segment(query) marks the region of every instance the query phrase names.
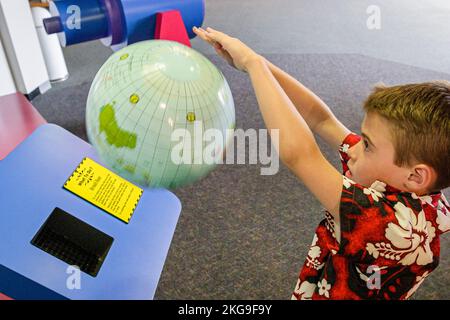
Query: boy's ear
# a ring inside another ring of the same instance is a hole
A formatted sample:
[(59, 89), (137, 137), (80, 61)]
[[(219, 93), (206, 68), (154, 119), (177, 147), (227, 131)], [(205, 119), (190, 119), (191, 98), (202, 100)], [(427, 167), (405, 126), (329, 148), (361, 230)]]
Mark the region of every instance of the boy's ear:
[(412, 167), (410, 174), (408, 178), (408, 184), (410, 189), (415, 192), (420, 192), (425, 190), (430, 191), (436, 181), (437, 177), (436, 171), (428, 165), (424, 164), (419, 164)]

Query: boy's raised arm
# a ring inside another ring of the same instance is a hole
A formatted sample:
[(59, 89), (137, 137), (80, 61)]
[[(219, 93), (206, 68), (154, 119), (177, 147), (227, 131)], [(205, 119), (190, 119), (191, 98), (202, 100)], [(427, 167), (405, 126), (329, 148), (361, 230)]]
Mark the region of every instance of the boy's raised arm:
[(297, 110), (305, 120), (312, 131), (324, 139), (329, 145), (335, 149), (337, 149), (345, 138), (350, 132), (335, 116), (327, 105), (316, 95), (293, 77), (266, 59), (266, 61), (272, 73), (282, 88), (286, 93), (295, 106)]
[(323, 205), (334, 217), (336, 222), (339, 223), (339, 206), (342, 189), (342, 176), (324, 157), (320, 150), (308, 125), (273, 75), (266, 61), (261, 57), (256, 57), (247, 63), (246, 69), (250, 76), (264, 121), (268, 129), (279, 129), (279, 145), (278, 150), (280, 157), (293, 173), (297, 175)]
[[(279, 139), (278, 152), (282, 160), (303, 182), (330, 213), (334, 216), (335, 222), (339, 224), (339, 206), (342, 189), (342, 176), (323, 156), (308, 125), (273, 74), (266, 60), (237, 39), (210, 28), (205, 31), (201, 28), (194, 28), (194, 32), (213, 46), (218, 54), (239, 70), (249, 73), (263, 118), (268, 129), (279, 129)], [(324, 126), (318, 130), (332, 131), (336, 129), (335, 124), (327, 124), (325, 120), (315, 126)], [(340, 138), (339, 145), (345, 137)]]

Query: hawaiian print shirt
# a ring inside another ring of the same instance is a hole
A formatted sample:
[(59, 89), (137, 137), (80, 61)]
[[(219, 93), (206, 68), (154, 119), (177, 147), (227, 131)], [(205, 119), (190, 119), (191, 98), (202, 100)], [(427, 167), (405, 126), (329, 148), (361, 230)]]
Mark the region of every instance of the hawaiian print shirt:
[[(330, 213), (326, 212), (326, 218), (319, 224), (291, 299), (409, 299), (426, 278), (439, 265), (440, 247), (440, 235), (450, 230), (450, 206), (441, 192), (419, 197), (413, 193), (403, 192), (378, 181), (368, 188), (358, 184), (346, 177), (348, 157), (347, 150), (360, 141), (361, 137), (351, 133), (341, 145), (340, 152), (344, 173), (340, 209), (340, 229), (335, 231), (335, 222)], [(335, 236), (340, 232), (340, 237)]]

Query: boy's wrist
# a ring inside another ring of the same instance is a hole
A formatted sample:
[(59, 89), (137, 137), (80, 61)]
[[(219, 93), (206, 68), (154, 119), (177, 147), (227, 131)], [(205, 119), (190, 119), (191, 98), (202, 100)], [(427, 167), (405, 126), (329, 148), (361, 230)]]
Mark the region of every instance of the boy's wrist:
[(248, 73), (255, 68), (259, 67), (265, 64), (266, 62), (265, 58), (257, 54), (255, 54), (248, 59), (245, 65), (245, 68)]

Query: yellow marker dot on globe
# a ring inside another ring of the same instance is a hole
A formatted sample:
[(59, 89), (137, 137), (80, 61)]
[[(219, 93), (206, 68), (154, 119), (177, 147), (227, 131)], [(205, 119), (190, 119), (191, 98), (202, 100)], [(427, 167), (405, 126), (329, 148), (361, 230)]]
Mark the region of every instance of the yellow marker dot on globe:
[(124, 60), (128, 58), (129, 56), (128, 52), (127, 54), (123, 54), (120, 58), (120, 60)]
[(194, 112), (188, 112), (187, 115), (187, 120), (190, 122), (194, 122), (196, 120), (196, 116)]
[(136, 104), (138, 103), (140, 98), (139, 97), (137, 94), (134, 94), (130, 96), (130, 101), (132, 104)]

